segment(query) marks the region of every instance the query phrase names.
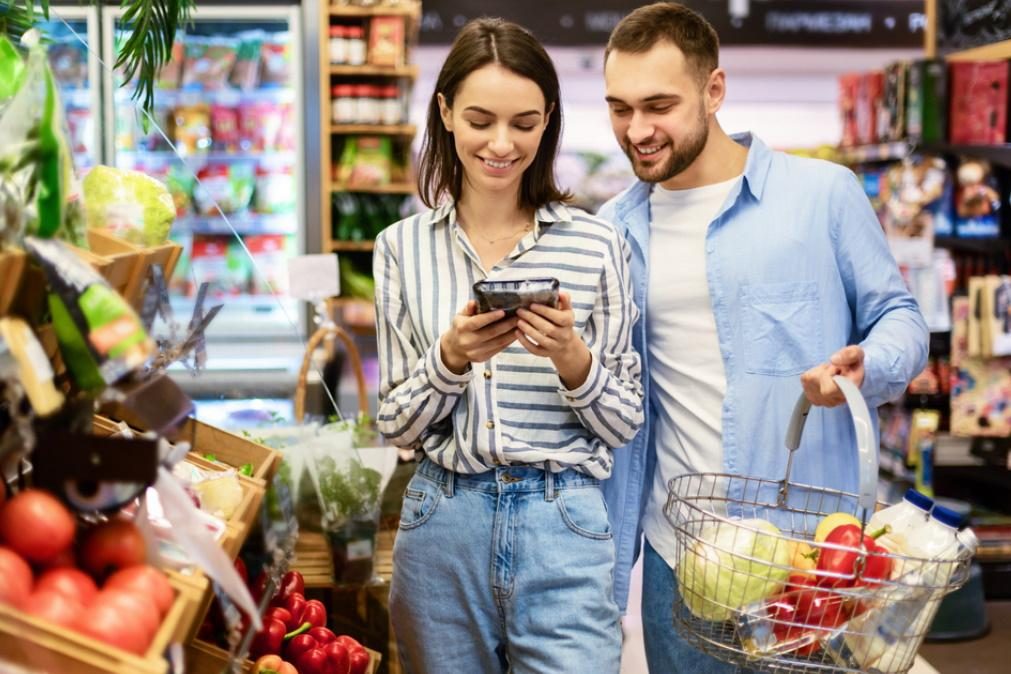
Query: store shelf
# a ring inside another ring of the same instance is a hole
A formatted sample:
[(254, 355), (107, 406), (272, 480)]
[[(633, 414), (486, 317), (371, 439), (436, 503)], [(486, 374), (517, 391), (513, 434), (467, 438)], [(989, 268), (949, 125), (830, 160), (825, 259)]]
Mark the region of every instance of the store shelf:
[(332, 124), (330, 128), (332, 134), (339, 135), (384, 135), (410, 137), (416, 136), (417, 131), (417, 127), (411, 124), (401, 125), (379, 125), (357, 124)]
[(923, 151), (939, 154), (968, 156), (985, 159), (993, 164), (1011, 168), (1011, 144), (987, 145), (963, 145), (941, 144), (925, 144), (920, 146)]
[(298, 226), (296, 214), (270, 215), (264, 214), (246, 213), (229, 215), (227, 223), (221, 216), (207, 216), (191, 215), (178, 218), (173, 227), (173, 233), (214, 234), (220, 234), (229, 235), (233, 233), (232, 228), (237, 232), (244, 235), (267, 234), (297, 234)]
[(1007, 249), (1011, 244), (1011, 240), (1003, 238), (982, 238), (976, 239), (968, 238), (946, 237), (935, 237), (934, 242), (935, 247), (946, 248), (953, 250), (970, 253), (985, 254), (991, 254), (1001, 252)]
[(946, 54), (945, 59), (949, 61), (969, 61), (992, 60), (1002, 60), (1011, 59), (1011, 39), (977, 47)]
[(901, 159), (910, 154), (912, 145), (905, 141), (892, 142), (851, 147), (839, 148), (837, 158), (840, 163), (849, 164), (856, 164), (874, 162), (892, 161)]
[(414, 184), (402, 183), (394, 183), (383, 185), (359, 186), (351, 186), (338, 183), (334, 183), (331, 186), (331, 192), (365, 193), (380, 194), (402, 194), (406, 195), (414, 193), (415, 189)]
[(247, 162), (268, 163), (294, 163), (296, 156), (293, 151), (270, 151), (230, 152), (216, 151), (185, 154), (181, 156), (170, 150), (116, 150), (116, 164), (123, 168), (129, 168), (130, 163), (140, 161), (151, 161), (157, 163), (166, 163), (184, 161), (187, 165), (199, 167), (211, 163)]
[(333, 17), (364, 17), (388, 15), (409, 16), (417, 14), (419, 10), (418, 4), (409, 4), (383, 5), (371, 6), (367, 7), (344, 5), (331, 5), (329, 9), (329, 15)]
[(396, 67), (363, 65), (359, 66), (331, 65), (329, 71), (331, 75), (344, 77), (353, 76), (373, 76), (415, 79), (418, 75), (419, 70), (417, 65), (397, 66)]
[(333, 252), (370, 252), (374, 250), (374, 241), (332, 241), (330, 249)]
[[(295, 89), (284, 87), (271, 88), (269, 87), (243, 91), (231, 88), (211, 91), (158, 89), (155, 96), (155, 107), (171, 107), (200, 104), (236, 105), (265, 102), (272, 103), (293, 103), (295, 99)], [(116, 96), (117, 103), (126, 104), (131, 104), (132, 90), (124, 89), (118, 89)]]

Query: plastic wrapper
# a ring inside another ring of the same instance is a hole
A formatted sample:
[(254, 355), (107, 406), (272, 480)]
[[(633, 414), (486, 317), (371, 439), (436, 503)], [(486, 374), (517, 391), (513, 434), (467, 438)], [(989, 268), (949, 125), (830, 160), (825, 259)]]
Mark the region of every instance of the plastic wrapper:
[(267, 214), (284, 214), (293, 213), (297, 207), (294, 187), (293, 168), (290, 164), (275, 166), (262, 164), (256, 168), (256, 185), (254, 205), (256, 212)]
[(211, 121), (211, 128), (212, 148), (217, 151), (234, 152), (238, 150), (240, 138), (238, 109), (234, 107), (218, 105), (214, 105), (211, 109), (210, 117)]
[(243, 211), (249, 206), (255, 186), (254, 165), (236, 162), (230, 164), (220, 163), (208, 164), (199, 171), (197, 175), (199, 182), (194, 188), (193, 197), (197, 212), (202, 215), (211, 216), (218, 214), (218, 209), (227, 214)]
[(558, 306), (559, 281), (554, 278), (539, 278), (535, 279), (508, 281), (480, 281), (474, 284), (473, 289), (479, 312), (483, 313), (500, 309), (505, 311), (507, 316), (513, 315), (520, 308), (524, 308), (536, 303), (552, 307)]
[(229, 237), (196, 235), (193, 238), (191, 258), (191, 276), (199, 283), (207, 282), (209, 286), (209, 296), (214, 297), (236, 295), (246, 292), (249, 285), (250, 271), (248, 259), (240, 245)]
[(260, 87), (286, 87), (290, 85), (292, 57), (289, 33), (276, 33), (266, 37), (262, 43), (261, 52)]
[(230, 75), (229, 80), (231, 85), (243, 91), (249, 91), (255, 89), (259, 83), (259, 77), (261, 54), (265, 34), (261, 31), (249, 31), (240, 34), (236, 60)]
[(181, 33), (177, 33), (171, 49), (171, 54), (170, 58), (159, 70), (155, 86), (159, 89), (176, 89), (180, 87), (182, 79), (182, 73), (184, 61), (186, 56), (185, 51), (185, 36)]
[(28, 237), (25, 241), (26, 248), (39, 262), (50, 285), (49, 305), (56, 334), (64, 360), (79, 388), (87, 391), (100, 390), (144, 365), (154, 353), (155, 345), (142, 326), (139, 318), (124, 298), (114, 290), (92, 269), (61, 243)]
[(46, 51), (36, 32), (32, 31), (25, 36), (25, 42), (31, 44), (27, 60), (22, 62), (21, 57), (6, 38), (0, 37), (0, 75), (6, 74), (15, 77), (15, 82), (4, 82), (0, 91), (11, 94), (0, 110), (0, 242), (13, 242), (25, 234), (44, 238), (59, 237), (81, 246), (87, 247), (84, 232), (74, 227), (76, 221), (66, 222), (65, 202), (73, 182), (73, 161), (66, 135), (66, 126), (56, 81), (50, 69)]
[(89, 228), (107, 228), (119, 237), (144, 246), (157, 246), (165, 242), (171, 229), (177, 209), (171, 194), (161, 182), (143, 173), (103, 166), (97, 166), (88, 173), (83, 182), (86, 219)]
[(210, 107), (205, 104), (197, 104), (177, 107), (172, 114), (172, 125), (174, 142), (179, 153), (183, 155), (189, 155), (209, 151), (212, 143), (211, 128), (211, 114)]
[(239, 109), (239, 145), (241, 150), (245, 152), (256, 152), (273, 151), (281, 149), (281, 132), (285, 119), (285, 106), (275, 102), (267, 101), (243, 104)]
[(340, 157), (337, 174), (339, 180), (351, 187), (363, 187), (385, 185), (391, 183), (393, 167), (393, 151), (392, 140), (388, 137), (362, 136), (350, 138), (346, 141)]
[(217, 37), (210, 38), (198, 36), (188, 36), (185, 45), (185, 64), (182, 76), (182, 88), (190, 90), (217, 91), (225, 88), (237, 56), (237, 41), (231, 38)]
[(252, 275), (251, 291), (255, 294), (269, 294), (286, 295), (288, 291), (288, 259), (290, 255), (289, 237), (278, 234), (265, 234), (245, 237), (245, 241), (258, 273)]

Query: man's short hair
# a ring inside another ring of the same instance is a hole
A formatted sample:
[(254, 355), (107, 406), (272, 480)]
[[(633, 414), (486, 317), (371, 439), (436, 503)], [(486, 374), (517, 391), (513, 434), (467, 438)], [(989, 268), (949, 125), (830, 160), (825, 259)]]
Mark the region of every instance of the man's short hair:
[(719, 39), (715, 30), (707, 20), (695, 11), (676, 2), (656, 2), (636, 9), (622, 19), (611, 33), (605, 52), (605, 62), (613, 50), (635, 54), (647, 52), (657, 44), (665, 41), (679, 48), (685, 56), (689, 66), (693, 68), (701, 85), (707, 81), (709, 76), (718, 66)]

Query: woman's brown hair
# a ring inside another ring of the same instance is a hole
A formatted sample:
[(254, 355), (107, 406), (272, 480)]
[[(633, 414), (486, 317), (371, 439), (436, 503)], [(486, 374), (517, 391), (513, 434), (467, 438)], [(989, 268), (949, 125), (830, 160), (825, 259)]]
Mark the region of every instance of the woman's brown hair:
[(560, 142), (562, 123), (559, 82), (553, 63), (543, 47), (531, 33), (519, 25), (497, 18), (480, 18), (472, 21), (462, 28), (455, 40), (439, 74), (429, 106), (426, 129), (419, 160), (419, 193), (426, 206), (433, 209), (444, 195), (460, 200), (464, 170), (457, 154), (452, 135), (445, 127), (441, 119), (438, 94), (442, 94), (448, 106), (452, 108), (459, 86), (473, 72), (489, 64), (497, 64), (536, 83), (544, 96), (547, 112), (551, 111), (534, 160), (522, 176), (519, 207), (536, 209), (550, 202), (568, 200), (572, 196), (558, 187), (554, 173), (554, 164)]

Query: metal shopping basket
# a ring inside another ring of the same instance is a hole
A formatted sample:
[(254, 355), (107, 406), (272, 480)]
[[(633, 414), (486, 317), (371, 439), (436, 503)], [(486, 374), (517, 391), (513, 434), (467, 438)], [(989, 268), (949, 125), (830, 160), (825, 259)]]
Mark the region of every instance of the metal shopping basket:
[[(855, 385), (843, 377), (835, 377), (851, 413), (856, 434), (860, 477), (858, 494), (790, 482), (790, 472), (811, 405), (803, 395), (795, 406), (787, 434), (788, 458), (785, 477), (781, 481), (719, 473), (687, 474), (670, 480), (666, 515), (676, 532), (674, 626), (685, 640), (720, 660), (762, 672), (908, 672), (942, 597), (966, 581), (974, 545), (960, 546), (958, 554), (930, 560), (813, 540), (816, 526), (824, 516), (839, 512), (855, 515), (863, 529), (876, 507), (877, 463), (873, 429), (867, 406)], [(799, 550), (853, 563), (848, 567), (800, 572), (793, 563)], [(890, 564), (892, 571), (881, 572), (882, 564)]]

